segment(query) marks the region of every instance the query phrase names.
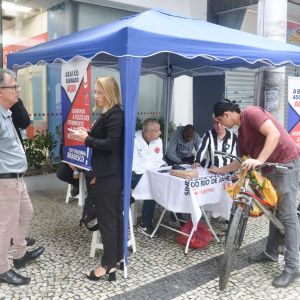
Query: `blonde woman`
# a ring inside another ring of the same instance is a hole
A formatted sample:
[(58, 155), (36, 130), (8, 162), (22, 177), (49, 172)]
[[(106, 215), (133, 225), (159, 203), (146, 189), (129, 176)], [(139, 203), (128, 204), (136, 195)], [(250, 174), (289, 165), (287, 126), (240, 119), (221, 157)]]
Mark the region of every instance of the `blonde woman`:
[(92, 148), (93, 152), (92, 157), (92, 166), (94, 174), (96, 178), (93, 198), (95, 202), (98, 222), (103, 244), (103, 254), (100, 265), (86, 275), (88, 279), (96, 281), (108, 275), (108, 280), (112, 281), (116, 279), (116, 268), (117, 262), (122, 260), (123, 256), (123, 207), (121, 194), (123, 187), (123, 161), (123, 112), (121, 108), (120, 95), (118, 84), (113, 77), (100, 77), (95, 80), (94, 91), (95, 106), (93, 110), (102, 109), (102, 113), (92, 126), (89, 132), (82, 127), (72, 135), (80, 140), (84, 141), (86, 146)]

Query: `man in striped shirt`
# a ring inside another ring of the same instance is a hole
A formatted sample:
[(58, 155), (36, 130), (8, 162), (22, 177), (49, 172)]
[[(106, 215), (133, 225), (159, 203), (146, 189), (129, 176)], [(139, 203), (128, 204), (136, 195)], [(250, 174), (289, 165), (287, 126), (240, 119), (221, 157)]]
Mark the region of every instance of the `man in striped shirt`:
[(213, 114), (212, 118), (213, 128), (205, 133), (196, 156), (195, 161), (193, 164), (193, 168), (201, 167), (208, 168), (213, 166), (220, 167), (227, 165), (233, 161), (229, 158), (225, 158), (219, 155), (215, 154), (215, 151), (220, 151), (229, 153), (236, 156), (237, 152), (237, 136), (232, 132), (228, 130), (219, 122), (216, 119)]

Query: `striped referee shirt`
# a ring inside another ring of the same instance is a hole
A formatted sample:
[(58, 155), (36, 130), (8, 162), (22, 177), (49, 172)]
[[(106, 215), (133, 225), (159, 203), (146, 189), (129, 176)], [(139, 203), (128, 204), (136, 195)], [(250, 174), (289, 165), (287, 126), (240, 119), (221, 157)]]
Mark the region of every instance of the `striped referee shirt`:
[(237, 156), (237, 136), (232, 132), (226, 129), (225, 137), (221, 140), (218, 139), (216, 131), (213, 129), (206, 132), (203, 137), (202, 142), (196, 155), (195, 162), (199, 162), (203, 168), (209, 168), (213, 166), (220, 167), (227, 165), (232, 162), (232, 159), (223, 157), (223, 156), (214, 154), (216, 150), (219, 151), (226, 152), (233, 155)]

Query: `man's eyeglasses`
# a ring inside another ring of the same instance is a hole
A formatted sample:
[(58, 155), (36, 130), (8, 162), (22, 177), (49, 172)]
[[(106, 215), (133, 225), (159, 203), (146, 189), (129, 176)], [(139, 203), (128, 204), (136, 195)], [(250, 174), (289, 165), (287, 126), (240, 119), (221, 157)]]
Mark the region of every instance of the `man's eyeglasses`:
[(12, 89), (16, 92), (19, 92), (21, 89), (22, 88), (18, 85), (14, 85), (12, 86), (6, 86), (0, 87), (0, 88), (4, 89), (9, 88), (7, 89)]

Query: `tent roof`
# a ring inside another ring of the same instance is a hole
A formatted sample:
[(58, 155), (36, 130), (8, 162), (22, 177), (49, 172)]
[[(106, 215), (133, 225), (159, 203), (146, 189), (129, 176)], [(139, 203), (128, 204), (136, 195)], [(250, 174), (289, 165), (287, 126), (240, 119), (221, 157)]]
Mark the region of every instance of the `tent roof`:
[(251, 34), (191, 18), (180, 16), (160, 10), (149, 10), (142, 13), (127, 17), (117, 21), (71, 34), (10, 55), (8, 57), (8, 68), (18, 68), (26, 65), (67, 61), (79, 56), (92, 60), (97, 64), (110, 60), (115, 63), (117, 57), (128, 56), (143, 57), (143, 69), (152, 69), (158, 66), (172, 65), (174, 72), (185, 73), (190, 69), (192, 73), (215, 68), (228, 69), (242, 66), (250, 68), (255, 68), (267, 65), (279, 66), (289, 63), (300, 66), (300, 54), (299, 47), (270, 40)]

